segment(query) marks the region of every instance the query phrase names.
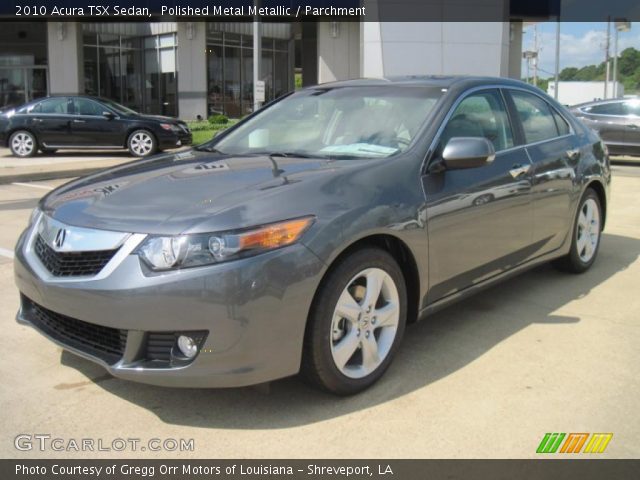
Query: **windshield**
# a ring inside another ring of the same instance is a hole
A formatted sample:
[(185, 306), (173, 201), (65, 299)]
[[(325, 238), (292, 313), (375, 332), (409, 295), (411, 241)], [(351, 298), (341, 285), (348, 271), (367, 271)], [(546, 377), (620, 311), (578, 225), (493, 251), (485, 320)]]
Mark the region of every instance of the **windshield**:
[(137, 114), (137, 112), (129, 108), (107, 99), (101, 98), (100, 101), (102, 102), (118, 113), (123, 114), (131, 115), (133, 114)]
[(298, 92), (268, 108), (220, 140), (201, 146), (226, 154), (274, 154), (328, 158), (378, 158), (392, 156), (407, 149), (442, 93), (440, 89), (425, 87), (366, 86), (362, 87), (318, 88)]

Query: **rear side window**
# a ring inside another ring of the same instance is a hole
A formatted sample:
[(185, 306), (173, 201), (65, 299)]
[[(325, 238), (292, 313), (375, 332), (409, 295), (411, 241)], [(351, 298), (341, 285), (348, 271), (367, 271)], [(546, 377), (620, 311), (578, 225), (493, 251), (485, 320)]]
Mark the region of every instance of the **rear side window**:
[(487, 90), (470, 95), (463, 99), (453, 113), (443, 132), (441, 143), (442, 148), (452, 137), (484, 137), (492, 142), (496, 151), (500, 151), (514, 146), (512, 131), (502, 98), (497, 90)]
[(551, 108), (552, 113), (555, 120), (558, 131), (560, 136), (566, 135), (570, 133), (570, 128), (567, 122), (555, 109)]
[(558, 136), (559, 132), (550, 106), (538, 96), (524, 92), (518, 91), (512, 91), (510, 92), (523, 127), (526, 143), (532, 143), (547, 140)]
[(599, 105), (595, 105), (590, 107), (585, 108), (584, 111), (592, 114), (613, 115), (627, 115), (626, 111), (622, 102), (613, 102)]
[(628, 101), (624, 103), (626, 113), (627, 115), (640, 116), (640, 100), (634, 99), (635, 100)]
[(33, 107), (31, 111), (32, 113), (51, 114), (67, 114), (67, 109), (68, 99), (65, 97), (61, 97), (59, 98), (52, 98), (44, 100)]

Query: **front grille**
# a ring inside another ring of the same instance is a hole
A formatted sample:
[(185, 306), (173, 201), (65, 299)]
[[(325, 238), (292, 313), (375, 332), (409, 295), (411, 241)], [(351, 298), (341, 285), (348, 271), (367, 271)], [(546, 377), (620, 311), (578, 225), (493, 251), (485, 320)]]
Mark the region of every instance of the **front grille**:
[(127, 331), (93, 324), (66, 316), (49, 310), (28, 300), (24, 303), (30, 311), (29, 320), (38, 328), (51, 337), (69, 346), (102, 359), (110, 364), (116, 363), (123, 356), (127, 337)]
[(111, 259), (118, 249), (99, 251), (69, 252), (57, 252), (48, 245), (39, 234), (34, 245), (34, 250), (36, 255), (48, 271), (53, 275), (57, 277), (84, 276), (90, 276), (97, 275)]
[(171, 359), (171, 352), (176, 340), (176, 335), (172, 332), (149, 332), (146, 344), (146, 351), (144, 357), (147, 360), (156, 360), (165, 362), (169, 362)]

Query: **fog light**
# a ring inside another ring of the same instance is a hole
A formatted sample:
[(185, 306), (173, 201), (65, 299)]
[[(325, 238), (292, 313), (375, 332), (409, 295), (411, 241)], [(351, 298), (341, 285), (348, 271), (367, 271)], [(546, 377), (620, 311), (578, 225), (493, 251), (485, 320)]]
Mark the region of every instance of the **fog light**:
[(178, 347), (180, 351), (186, 358), (191, 359), (195, 357), (198, 352), (198, 346), (195, 340), (191, 337), (184, 335), (178, 336)]

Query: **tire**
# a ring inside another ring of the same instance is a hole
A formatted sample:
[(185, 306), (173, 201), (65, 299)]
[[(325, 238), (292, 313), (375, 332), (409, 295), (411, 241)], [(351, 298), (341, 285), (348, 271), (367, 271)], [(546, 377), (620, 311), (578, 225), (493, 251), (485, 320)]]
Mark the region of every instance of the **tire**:
[(486, 194), (476, 197), (473, 201), (473, 205), (476, 206), (483, 205), (495, 200), (495, 196), (492, 194)]
[[(315, 386), (338, 395), (351, 395), (363, 391), (380, 379), (391, 362), (399, 346), (405, 330), (407, 311), (407, 294), (403, 274), (394, 258), (387, 252), (377, 248), (368, 247), (356, 251), (341, 260), (330, 270), (316, 293), (306, 330), (301, 371), (303, 378)], [(374, 302), (376, 283), (382, 285)], [(376, 305), (370, 310), (366, 307)], [(372, 290), (367, 290), (370, 283)]]
[(588, 270), (592, 266), (596, 259), (600, 244), (602, 227), (602, 210), (599, 198), (596, 192), (592, 189), (588, 188), (581, 199), (574, 223), (571, 246), (569, 254), (554, 261), (554, 266), (560, 270), (572, 273), (582, 273)]
[(56, 153), (57, 151), (57, 149), (51, 149), (43, 148), (41, 150), (43, 154), (49, 154), (51, 155)]
[(131, 155), (137, 157), (145, 157), (155, 154), (158, 148), (157, 143), (154, 135), (147, 130), (141, 129), (132, 132), (127, 139), (127, 147)]
[(23, 158), (32, 157), (37, 153), (38, 147), (36, 137), (30, 132), (26, 130), (18, 130), (12, 134), (9, 140), (9, 147), (13, 155)]

